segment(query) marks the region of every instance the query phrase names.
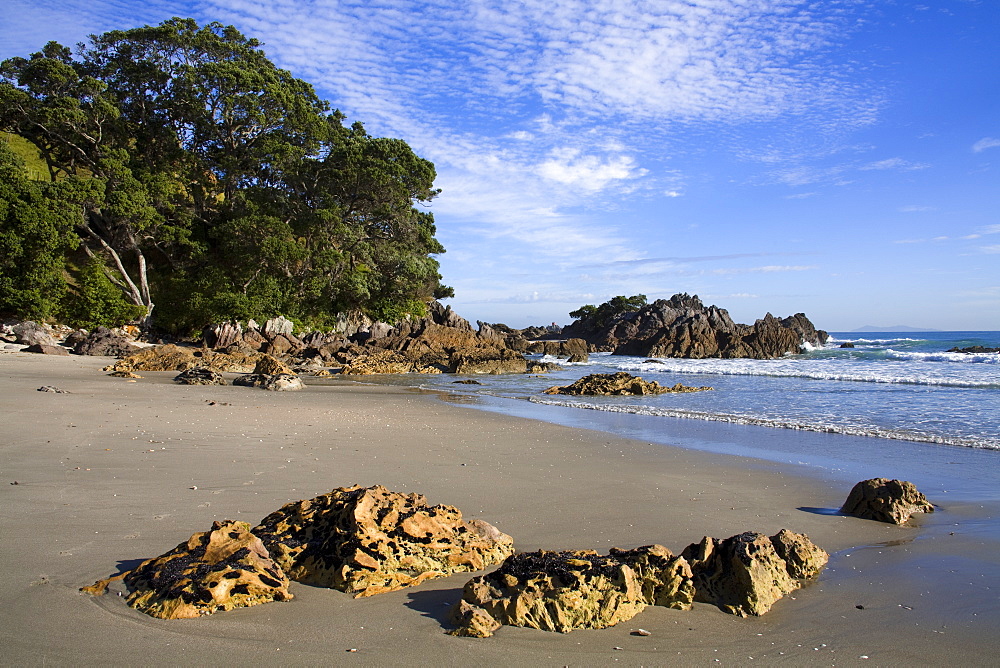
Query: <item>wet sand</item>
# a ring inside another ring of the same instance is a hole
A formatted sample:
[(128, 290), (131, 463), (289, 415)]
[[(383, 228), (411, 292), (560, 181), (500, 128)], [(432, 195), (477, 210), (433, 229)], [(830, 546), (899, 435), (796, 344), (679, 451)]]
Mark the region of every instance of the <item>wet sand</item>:
[[(136, 383), (106, 376), (100, 369), (109, 359), (2, 353), (0, 361), (0, 653), (4, 665), (315, 664), (373, 666), (432, 665), (622, 665), (763, 664), (870, 665), (992, 663), (1000, 647), (1000, 555), (994, 505), (962, 501), (902, 528), (832, 514), (849, 492), (842, 481), (824, 481), (772, 463), (680, 449), (449, 404), (425, 392), (346, 381), (293, 393), (272, 393), (250, 388), (178, 386), (170, 373), (147, 373)], [(489, 640), (446, 636), (448, 607), (459, 598), (466, 574), (367, 599), (293, 583), (294, 600), (188, 620), (157, 620), (131, 609), (115, 594), (93, 599), (78, 588), (164, 552), (222, 518), (256, 522), (280, 505), (355, 483), (424, 494), (431, 503), (451, 504), (513, 536), (519, 550), (630, 547), (659, 542), (676, 552), (705, 535), (726, 537), (749, 529), (772, 534), (783, 528), (806, 533), (833, 556), (818, 580), (781, 601), (764, 617), (739, 619), (703, 603), (686, 612), (651, 607), (629, 622), (609, 629), (561, 634), (505, 627)], [(37, 392), (42, 385), (60, 387), (66, 394)], [(652, 632), (647, 638), (629, 635), (639, 627)]]

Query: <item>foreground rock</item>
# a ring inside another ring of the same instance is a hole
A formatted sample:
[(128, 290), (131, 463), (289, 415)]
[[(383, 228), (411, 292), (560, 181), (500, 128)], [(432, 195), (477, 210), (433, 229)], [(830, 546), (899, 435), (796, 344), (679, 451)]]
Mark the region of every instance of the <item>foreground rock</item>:
[(699, 543), (690, 545), (681, 553), (692, 569), (696, 601), (714, 604), (723, 610), (742, 617), (763, 615), (785, 595), (799, 588), (803, 580), (817, 575), (829, 559), (829, 555), (810, 541), (806, 535), (783, 530), (774, 536), (768, 537), (761, 533), (747, 532), (725, 539), (705, 538)]
[(596, 350), (613, 352), (618, 355), (682, 358), (747, 358), (768, 359), (802, 352), (804, 345), (820, 346), (828, 340), (828, 333), (815, 328), (805, 315), (800, 313), (780, 320), (769, 314), (750, 325), (734, 323), (726, 310), (713, 306), (705, 307), (697, 296), (678, 294), (667, 300), (658, 300), (634, 312), (620, 314), (609, 323), (596, 324), (584, 318), (563, 329), (563, 336), (583, 338)]
[(81, 590), (96, 595), (103, 595), (111, 581), (121, 579), (129, 590), (127, 604), (153, 617), (165, 619), (194, 618), (240, 607), (247, 607), (269, 602), (290, 600), (293, 596), (288, 590), (289, 580), (270, 556), (259, 539), (245, 522), (226, 521), (214, 523), (211, 531), (194, 534), (189, 540), (157, 558), (147, 560), (133, 570), (98, 582)]
[(266, 517), (254, 531), (262, 540), (275, 560), (291, 579), (308, 584), (333, 588), (361, 597), (395, 590), (454, 573), (474, 571), (499, 563), (513, 552), (513, 540), (487, 523), (477, 520), (464, 520), (459, 509), (448, 505), (430, 506), (422, 495), (394, 493), (381, 486), (366, 488), (355, 486), (335, 490), (312, 499), (289, 503)]
[(603, 556), (592, 550), (554, 552), (544, 551), (517, 554), (508, 558), (497, 570), (469, 581), (464, 587), (462, 600), (452, 610), (452, 621), (459, 627), (450, 633), (461, 636), (487, 637), (503, 625), (516, 626), (563, 632), (586, 628), (595, 629), (610, 627), (632, 618), (650, 604), (680, 609), (690, 609), (694, 594), (691, 570), (684, 559), (674, 556), (663, 546), (653, 545), (630, 550), (611, 550), (609, 555)]
[(591, 374), (583, 377), (568, 386), (553, 386), (544, 391), (545, 394), (618, 396), (623, 395), (654, 395), (666, 393), (684, 393), (711, 390), (711, 387), (690, 387), (677, 384), (672, 387), (664, 387), (655, 381), (647, 381), (624, 372), (618, 372), (613, 374)]
[(910, 482), (883, 478), (877, 478), (859, 482), (855, 485), (841, 509), (842, 513), (861, 518), (901, 525), (907, 522), (914, 513), (920, 512), (929, 513), (934, 511), (934, 507), (920, 491)]

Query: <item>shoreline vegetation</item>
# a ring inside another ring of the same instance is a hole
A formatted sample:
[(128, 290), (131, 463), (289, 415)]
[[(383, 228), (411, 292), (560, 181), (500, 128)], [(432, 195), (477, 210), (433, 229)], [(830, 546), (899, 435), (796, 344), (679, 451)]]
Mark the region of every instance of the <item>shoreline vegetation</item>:
[[(463, 665), (471, 657), (490, 662), (593, 664), (622, 661), (629, 665), (787, 660), (794, 663), (936, 663), (957, 658), (975, 662), (997, 648), (995, 599), (988, 587), (996, 578), (981, 571), (982, 587), (957, 586), (976, 570), (952, 568), (956, 555), (985, 567), (996, 560), (993, 540), (970, 528), (995, 509), (957, 503), (900, 527), (835, 514), (849, 489), (772, 463), (702, 453), (447, 405), (431, 394), (346, 380), (292, 395), (218, 386), (174, 386), (174, 372), (150, 372), (134, 383), (99, 373), (108, 358), (7, 354), (1, 355), (4, 413), (20, 419), (2, 422), (6, 467), (12, 480), (0, 492), (5, 495), (3, 635), (10, 660), (31, 662), (41, 656), (66, 663), (81, 657), (115, 664), (134, 651), (162, 665), (217, 651), (272, 662), (323, 661), (355, 649), (367, 664), (400, 665), (433, 658), (438, 665)], [(295, 601), (230, 612), (191, 622), (151, 621), (115, 595), (95, 600), (76, 591), (105, 574), (114, 562), (127, 570), (219, 519), (255, 521), (275, 506), (355, 483), (424, 494), (433, 503), (453, 504), (471, 518), (483, 518), (514, 538), (517, 551), (633, 548), (658, 542), (675, 552), (707, 535), (728, 536), (751, 530), (771, 535), (785, 528), (806, 534), (832, 558), (818, 579), (782, 600), (764, 617), (740, 619), (698, 602), (688, 611), (648, 608), (641, 616), (608, 629), (558, 634), (504, 626), (489, 641), (448, 637), (450, 607), (458, 601), (467, 577), (453, 576), (360, 601), (340, 593), (292, 583)], [(35, 391), (45, 385), (65, 390), (64, 394)]]

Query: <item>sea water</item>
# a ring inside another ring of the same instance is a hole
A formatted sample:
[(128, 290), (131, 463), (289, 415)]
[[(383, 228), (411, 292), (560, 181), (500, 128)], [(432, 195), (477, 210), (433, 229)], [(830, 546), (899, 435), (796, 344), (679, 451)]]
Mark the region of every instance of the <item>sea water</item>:
[[(947, 352), (950, 348), (1000, 347), (1000, 332), (950, 332), (861, 334), (838, 332), (823, 346), (773, 360), (642, 358), (591, 353), (589, 363), (569, 364), (554, 358), (534, 356), (537, 360), (559, 363), (564, 369), (540, 375), (401, 376), (392, 382), (445, 392), (450, 398), (489, 410), (611, 432), (655, 442), (816, 467), (848, 477), (869, 473), (876, 462), (879, 475), (908, 476), (939, 488), (961, 485), (978, 497), (1000, 495), (1000, 354)], [(664, 385), (711, 386), (703, 392), (623, 397), (584, 397), (543, 394), (547, 387), (569, 384), (586, 374), (624, 371)], [(474, 380), (481, 384), (460, 384), (460, 380)]]

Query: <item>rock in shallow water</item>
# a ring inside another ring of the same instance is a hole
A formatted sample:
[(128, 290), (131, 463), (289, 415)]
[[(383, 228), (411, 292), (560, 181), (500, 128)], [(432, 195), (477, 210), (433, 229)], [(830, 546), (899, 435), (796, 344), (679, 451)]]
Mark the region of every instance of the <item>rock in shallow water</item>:
[(919, 512), (934, 512), (934, 507), (920, 491), (910, 482), (883, 478), (876, 478), (859, 482), (855, 485), (841, 509), (842, 513), (862, 518), (900, 525), (906, 523), (913, 514)]
[(711, 387), (692, 387), (684, 386), (679, 383), (672, 387), (664, 387), (655, 381), (648, 381), (624, 372), (618, 372), (613, 374), (591, 374), (583, 377), (568, 386), (553, 386), (543, 392), (546, 394), (580, 395), (597, 396), (640, 395), (653, 395), (667, 393), (681, 393), (711, 390)]

